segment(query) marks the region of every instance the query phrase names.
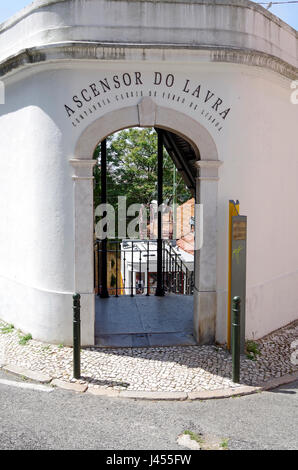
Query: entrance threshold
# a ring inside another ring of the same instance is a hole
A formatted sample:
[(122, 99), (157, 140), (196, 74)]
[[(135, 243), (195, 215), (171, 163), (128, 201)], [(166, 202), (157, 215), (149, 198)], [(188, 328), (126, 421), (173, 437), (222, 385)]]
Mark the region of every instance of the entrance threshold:
[(139, 295), (132, 297), (129, 296), (111, 297), (107, 299), (96, 298), (96, 346), (101, 347), (147, 347), (170, 346), (192, 345), (196, 344), (193, 334), (193, 296), (169, 294), (163, 297), (150, 296), (150, 297)]

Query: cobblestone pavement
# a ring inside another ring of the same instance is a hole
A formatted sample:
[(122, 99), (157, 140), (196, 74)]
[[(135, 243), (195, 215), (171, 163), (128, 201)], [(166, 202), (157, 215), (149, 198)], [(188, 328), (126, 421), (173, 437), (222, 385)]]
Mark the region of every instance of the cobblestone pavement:
[[(180, 346), (176, 347), (99, 349), (93, 348), (86, 348), (82, 350), (82, 381), (88, 382), (90, 387), (104, 387), (119, 390), (148, 391), (172, 391), (187, 392), (224, 389), (235, 387), (231, 380), (231, 356), (224, 348), (217, 346)], [(23, 345), (19, 344), (21, 332), (13, 328), (7, 328), (7, 324), (0, 320), (0, 364), (16, 365), (30, 370), (44, 372), (53, 377), (68, 381), (72, 380), (72, 348), (68, 347), (47, 344), (33, 340), (29, 340)], [(251, 345), (253, 350), (259, 347), (259, 354), (252, 354), (254, 360), (249, 359), (244, 355), (241, 361), (241, 384), (257, 386), (261, 383), (298, 370), (298, 366), (293, 359), (294, 350), (292, 344), (298, 337), (298, 320), (285, 327), (272, 333)]]

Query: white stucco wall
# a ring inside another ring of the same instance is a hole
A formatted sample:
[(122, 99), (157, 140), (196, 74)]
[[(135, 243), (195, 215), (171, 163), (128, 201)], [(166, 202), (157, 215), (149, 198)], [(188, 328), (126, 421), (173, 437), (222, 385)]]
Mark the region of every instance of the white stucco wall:
[[(217, 237), (217, 298), (216, 339), (221, 342), (226, 341), (226, 327), (228, 200), (240, 199), (241, 214), (248, 215), (247, 275), (247, 337), (258, 338), (298, 317), (298, 296), (296, 287), (298, 279), (298, 222), (295, 212), (298, 190), (296, 183), (298, 159), (296, 140), (298, 106), (291, 103), (291, 82), (297, 66), (297, 32), (271, 19), (272, 15), (249, 8), (241, 8), (241, 15), (247, 11), (239, 25), (241, 35), (235, 35), (239, 48), (245, 31), (250, 27), (255, 40), (269, 34), (270, 38), (257, 43), (260, 50), (275, 53), (278, 60), (282, 57), (284, 75), (264, 66), (244, 65), (211, 60), (209, 51), (168, 48), (100, 48), (89, 48), (80, 47), (90, 55), (89, 59), (76, 49), (72, 57), (66, 52), (63, 59), (43, 57), (34, 65), (10, 64), (3, 78), (6, 93), (5, 104), (0, 106), (0, 317), (33, 334), (36, 338), (66, 344), (71, 343), (72, 295), (75, 289), (75, 200), (72, 159), (81, 133), (94, 121), (112, 111), (138, 105), (143, 97), (150, 96), (157, 105), (186, 114), (204, 126), (214, 140), (221, 165), (219, 171)], [(56, 40), (68, 40), (64, 35), (66, 1), (32, 11), (28, 9), (24, 19), (5, 24), (0, 31), (0, 51), (2, 59), (13, 53), (17, 54), (21, 47), (46, 44), (40, 21), (47, 30), (52, 25), (54, 30), (58, 29)], [(82, 12), (82, 6), (91, 3), (74, 1), (68, 24), (94, 24), (94, 5), (105, 3), (95, 1)], [(83, 344), (93, 343), (92, 301), (89, 296), (83, 306)], [(98, 39), (98, 30), (90, 29), (90, 38), (84, 29), (74, 29), (71, 34), (77, 34), (76, 39)], [(156, 41), (173, 41), (166, 28), (156, 36)], [(123, 74), (130, 74), (133, 84), (125, 86)], [(155, 72), (162, 74), (161, 85), (154, 84)], [(99, 81), (106, 79), (111, 89), (104, 90)], [(217, 111), (212, 107), (219, 97), (223, 102)], [(141, 2), (143, 6), (136, 14), (153, 7)], [(229, 35), (225, 41), (231, 48), (235, 44)], [(95, 97), (91, 87), (92, 83), (101, 94)], [(231, 108), (225, 119), (219, 113)], [(270, 34), (263, 22), (270, 21)], [(199, 97), (193, 92), (201, 84)], [(136, 84), (136, 71), (142, 82)], [(93, 158), (89, 151), (82, 158)], [(171, 2), (166, 2), (164, 8), (171, 8)], [(178, 15), (174, 11), (172, 21), (176, 21)], [(82, 269), (93, 270), (91, 265)], [(65, 105), (74, 111), (67, 112)], [(78, 100), (83, 103), (78, 109)], [(187, 8), (198, 8), (197, 4)], [(147, 14), (149, 24), (152, 18)], [(115, 2), (121, 4), (135, 2)]]
[[(1, 317), (30, 332), (41, 337), (49, 336), (52, 340), (58, 340), (56, 332), (63, 324), (69, 324), (68, 318), (61, 315), (61, 310), (69, 311), (71, 316), (71, 303), (64, 292), (73, 292), (73, 247), (72, 238), (73, 210), (71, 172), (61, 145), (62, 134), (54, 119), (48, 94), (51, 83), (50, 77), (43, 78), (36, 76), (6, 87), (6, 104), (0, 108), (1, 150), (0, 166), (1, 170), (0, 183), (1, 199), (0, 203), (1, 223), (0, 263)], [(41, 94), (45, 95), (42, 101)]]
[[(271, 73), (237, 66), (203, 64), (182, 73), (170, 67), (176, 81), (165, 104), (190, 115), (206, 126), (216, 142), (220, 160), (224, 162), (220, 170), (218, 202), (218, 305), (217, 338), (224, 341), (225, 334), (227, 271), (227, 211), (229, 199), (240, 199), (241, 213), (248, 216), (247, 323), (247, 335), (259, 337), (271, 330), (289, 322), (297, 317), (295, 280), (297, 276), (298, 254), (295, 248), (298, 230), (297, 219), (292, 214), (292, 202), (298, 198), (297, 177), (297, 150), (295, 146), (295, 132), (298, 108), (290, 102), (290, 81)], [(118, 89), (106, 94), (110, 102), (88, 117), (75, 129), (62, 104), (71, 102), (72, 96), (97, 78), (109, 77), (129, 71), (133, 77), (134, 65), (105, 64), (87, 69), (86, 63), (83, 70), (47, 71), (24, 78), (7, 86), (5, 114), (1, 116), (1, 209), (2, 219), (1, 266), (2, 298), (6, 298), (5, 307), (1, 309), (1, 316), (41, 336), (50, 334), (52, 327), (51, 339), (55, 339), (55, 330), (69, 324), (71, 312), (70, 294), (73, 290), (73, 199), (71, 173), (68, 161), (72, 156), (79, 135), (91, 121), (108, 111), (139, 102), (140, 96), (123, 99), (120, 103), (114, 98), (119, 95)], [(189, 108), (190, 100), (187, 93), (180, 93), (187, 79), (196, 87), (199, 81), (204, 91), (209, 90), (218, 94), (232, 108), (220, 132), (201, 115), (202, 100), (197, 99), (200, 108)], [(153, 100), (164, 105), (163, 89), (152, 85), (153, 72), (142, 70), (138, 65), (144, 85), (140, 89), (159, 93)], [(163, 75), (169, 71), (168, 66), (157, 64)], [(185, 97), (185, 103), (176, 102), (178, 96)], [(7, 290), (18, 293), (8, 299)], [(55, 83), (54, 93), (49, 94), (51, 83)], [(125, 87), (125, 92), (130, 91), (135, 87)], [(32, 301), (28, 302), (28, 288)], [(58, 292), (51, 296), (47, 291)], [(50, 302), (48, 295), (56, 301)]]
[[(258, 338), (277, 328), (290, 322), (297, 318), (298, 295), (295, 286), (297, 282), (298, 251), (297, 246), (298, 220), (294, 213), (297, 199), (298, 150), (295, 141), (298, 118), (298, 106), (291, 103), (290, 99), (291, 91), (289, 82), (271, 74), (250, 70), (234, 85), (234, 91), (239, 93), (239, 118), (228, 138), (229, 144), (229, 153), (225, 152), (225, 161), (220, 170), (219, 195), (219, 233), (223, 226), (227, 227), (227, 200), (239, 198), (241, 214), (248, 216), (247, 275), (246, 335), (251, 338)], [(219, 241), (219, 255), (218, 276), (219, 290), (224, 290), (218, 297), (219, 311), (226, 308), (225, 268), (227, 260), (227, 229), (225, 235)], [(218, 336), (221, 329), (219, 314), (218, 319)]]
[(289, 26), (256, 3), (245, 0), (232, 1), (228, 0), (171, 0), (157, 1), (139, 0), (135, 1), (117, 0), (38, 0), (0, 26), (0, 59), (15, 54), (22, 49), (64, 42), (89, 41), (95, 43), (118, 43), (184, 45), (191, 47), (197, 45), (202, 47), (207, 45), (249, 49), (270, 54), (297, 66), (297, 32)]

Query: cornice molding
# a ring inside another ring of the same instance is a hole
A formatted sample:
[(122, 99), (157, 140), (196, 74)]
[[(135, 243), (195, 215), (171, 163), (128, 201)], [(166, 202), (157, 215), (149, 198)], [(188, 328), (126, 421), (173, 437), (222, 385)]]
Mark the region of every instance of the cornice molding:
[(196, 166), (198, 170), (198, 174), (197, 179), (200, 181), (217, 181), (219, 180), (218, 173), (219, 168), (223, 163), (223, 161), (217, 160), (200, 160), (195, 162), (195, 166)]
[(217, 160), (199, 160), (195, 162), (195, 166), (200, 169), (203, 168), (212, 168), (212, 169), (216, 168), (216, 169), (220, 167), (223, 163), (223, 161)]
[[(144, 51), (149, 50), (160, 52), (161, 60), (164, 60), (163, 52), (168, 50), (187, 51), (201, 56), (205, 64), (208, 60), (212, 63), (231, 63), (268, 69), (277, 73), (287, 78), (294, 80), (298, 79), (298, 68), (286, 62), (275, 56), (271, 55), (255, 50), (213, 46), (198, 46), (167, 44), (120, 44), (93, 42), (64, 42), (62, 43), (24, 49), (17, 54), (9, 57), (0, 64), (0, 77), (4, 77), (25, 68), (31, 67), (38, 64), (44, 64), (63, 61), (70, 63), (73, 61), (86, 60), (100, 60), (113, 61), (118, 60), (127, 61), (138, 60), (147, 61), (144, 57)], [(135, 53), (133, 59), (129, 55), (126, 59), (125, 54), (125, 50), (134, 49)], [(185, 56), (181, 53), (181, 62)]]
[(93, 174), (93, 168), (96, 164), (96, 160), (84, 159), (70, 159), (69, 162), (72, 167), (73, 167), (74, 171), (75, 174), (72, 176), (73, 180), (92, 180), (94, 179)]

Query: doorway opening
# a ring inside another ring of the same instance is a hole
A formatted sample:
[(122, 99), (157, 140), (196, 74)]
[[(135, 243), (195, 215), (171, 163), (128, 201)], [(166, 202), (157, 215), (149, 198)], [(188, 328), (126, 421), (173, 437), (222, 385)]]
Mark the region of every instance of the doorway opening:
[(190, 144), (178, 135), (158, 128), (130, 128), (115, 133), (100, 143), (95, 150), (94, 157), (97, 163), (94, 172), (95, 181), (94, 190), (95, 215), (94, 270), (96, 301), (96, 345), (105, 347), (134, 346), (155, 346), (195, 344), (193, 330), (194, 250), (194, 231), (196, 155)]

